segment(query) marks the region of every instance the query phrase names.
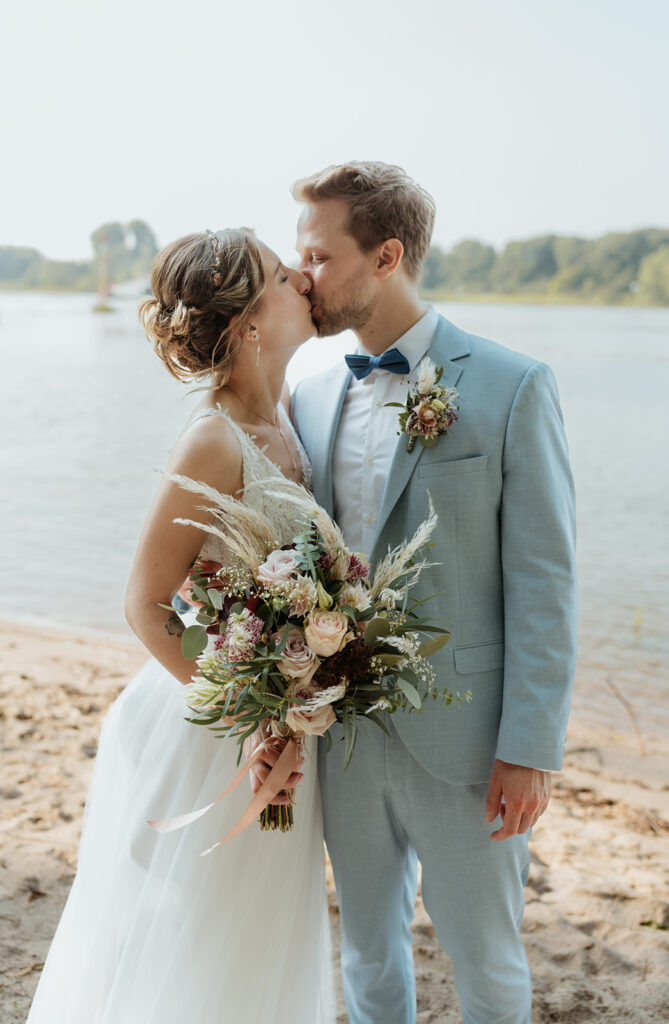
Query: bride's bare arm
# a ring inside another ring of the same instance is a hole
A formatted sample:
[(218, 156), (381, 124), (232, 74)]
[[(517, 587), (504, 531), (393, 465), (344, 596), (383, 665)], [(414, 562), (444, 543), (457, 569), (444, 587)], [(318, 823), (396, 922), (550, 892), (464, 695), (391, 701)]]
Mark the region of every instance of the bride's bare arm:
[[(176, 517), (202, 522), (211, 521), (211, 517), (197, 507), (207, 504), (203, 498), (186, 491), (164, 477), (161, 481), (148, 512), (139, 541), (126, 592), (125, 612), (128, 623), (145, 646), (167, 670), (184, 684), (190, 682), (195, 663), (184, 658), (181, 652), (180, 623), (175, 614), (161, 608), (160, 604), (171, 605), (173, 596), (185, 579), (206, 538), (206, 534), (197, 528), (174, 523)], [(241, 448), (232, 428), (221, 416), (209, 416), (199, 420), (186, 430), (177, 443), (168, 462), (167, 470), (205, 483), (224, 493), (237, 494), (244, 485)]]

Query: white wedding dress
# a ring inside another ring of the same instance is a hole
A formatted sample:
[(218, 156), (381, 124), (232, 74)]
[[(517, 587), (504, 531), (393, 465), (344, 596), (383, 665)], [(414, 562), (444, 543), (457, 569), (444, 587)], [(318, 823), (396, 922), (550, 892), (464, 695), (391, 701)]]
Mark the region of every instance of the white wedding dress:
[[(335, 1019), (325, 881), (323, 835), (314, 740), (307, 743), (303, 778), (296, 791), (295, 828), (291, 833), (262, 832), (256, 824), (204, 858), (200, 853), (224, 837), (252, 799), (247, 778), (203, 817), (180, 831), (158, 835), (146, 819), (169, 817), (199, 808), (218, 797), (238, 771), (236, 740), (216, 737), (209, 729), (187, 723), (181, 684), (152, 659), (119, 696), (103, 722), (95, 767), (86, 805), (76, 876), (46, 961), (28, 1018), (28, 1024), (332, 1024)], [(278, 468), (228, 416), (243, 449), (244, 483), (280, 475)], [(254, 490), (249, 502), (273, 519), (280, 543), (289, 543), (297, 530), (290, 507)], [(233, 559), (217, 538), (208, 536), (201, 555), (227, 564)], [(299, 445), (306, 485), (311, 474), (306, 455)]]

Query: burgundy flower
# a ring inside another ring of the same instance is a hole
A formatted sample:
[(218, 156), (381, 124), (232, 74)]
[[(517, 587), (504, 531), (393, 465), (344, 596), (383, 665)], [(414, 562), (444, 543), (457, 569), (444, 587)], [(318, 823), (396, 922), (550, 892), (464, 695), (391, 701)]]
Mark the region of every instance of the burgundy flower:
[(363, 579), (369, 577), (370, 567), (362, 558), (353, 553), (350, 558), (346, 575), (347, 582), (353, 582), (359, 579)]

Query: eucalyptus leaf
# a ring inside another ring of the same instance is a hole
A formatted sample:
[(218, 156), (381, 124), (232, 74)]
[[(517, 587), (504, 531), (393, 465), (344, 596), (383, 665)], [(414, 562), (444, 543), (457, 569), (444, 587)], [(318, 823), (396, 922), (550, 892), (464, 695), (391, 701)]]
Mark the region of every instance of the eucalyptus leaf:
[(449, 637), (448, 635), (437, 635), (423, 642), (418, 649), (418, 654), (422, 657), (427, 658), (443, 648), (448, 641)]
[(208, 640), (208, 635), (203, 625), (191, 625), (186, 628), (181, 639), (181, 647), (183, 656), (190, 660), (197, 658), (206, 648)]
[(417, 709), (421, 709), (422, 703), (419, 693), (413, 685), (405, 679), (398, 675), (397, 678), (397, 684), (406, 696), (410, 703)]
[(379, 639), (390, 634), (391, 630), (390, 625), (386, 619), (380, 617), (376, 617), (369, 622), (365, 630), (364, 638), (366, 643), (370, 646), (374, 646)]
[(192, 584), (191, 588), (191, 592), (194, 597), (198, 600), (206, 604), (210, 603), (206, 592), (203, 587), (197, 584)]
[(404, 659), (404, 655), (398, 654), (383, 653), (375, 655), (378, 661), (385, 666), (392, 667), (396, 665)]
[(210, 587), (207, 591), (208, 601), (216, 610), (223, 610), (223, 595), (220, 591)]

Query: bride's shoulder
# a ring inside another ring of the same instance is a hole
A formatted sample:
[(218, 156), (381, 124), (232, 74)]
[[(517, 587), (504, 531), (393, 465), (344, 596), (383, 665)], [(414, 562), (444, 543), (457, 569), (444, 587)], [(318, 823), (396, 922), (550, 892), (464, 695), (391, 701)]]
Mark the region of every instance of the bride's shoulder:
[(168, 467), (169, 471), (207, 482), (221, 490), (235, 490), (240, 486), (243, 475), (243, 453), (238, 435), (229, 416), (218, 407), (214, 408), (203, 407), (193, 414), (178, 438), (171, 452)]

